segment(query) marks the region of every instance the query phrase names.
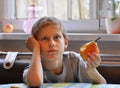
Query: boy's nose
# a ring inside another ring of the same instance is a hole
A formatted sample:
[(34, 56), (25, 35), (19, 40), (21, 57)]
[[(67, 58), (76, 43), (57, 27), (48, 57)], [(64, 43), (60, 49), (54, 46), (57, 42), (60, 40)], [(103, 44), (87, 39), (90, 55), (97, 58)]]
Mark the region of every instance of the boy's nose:
[(55, 45), (55, 41), (52, 39), (50, 39), (50, 47), (56, 46)]

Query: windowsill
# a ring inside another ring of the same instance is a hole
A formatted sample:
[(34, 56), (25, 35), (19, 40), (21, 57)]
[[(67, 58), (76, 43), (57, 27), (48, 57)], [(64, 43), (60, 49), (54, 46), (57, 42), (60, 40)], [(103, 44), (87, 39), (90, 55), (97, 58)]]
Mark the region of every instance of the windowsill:
[[(94, 34), (90, 33), (92, 34), (88, 33), (70, 33), (66, 34), (68, 35), (70, 41), (88, 41), (95, 40), (99, 37), (100, 37), (102, 38), (98, 41), (120, 41), (120, 34), (110, 34), (112, 35), (108, 34)], [(22, 33), (0, 33), (0, 40), (26, 40), (30, 34)]]

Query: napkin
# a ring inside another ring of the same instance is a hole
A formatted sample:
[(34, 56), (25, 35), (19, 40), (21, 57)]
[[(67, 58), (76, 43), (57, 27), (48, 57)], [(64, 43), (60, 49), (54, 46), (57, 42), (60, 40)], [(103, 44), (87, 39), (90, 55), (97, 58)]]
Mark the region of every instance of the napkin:
[(3, 63), (3, 67), (6, 69), (11, 69), (13, 66), (18, 53), (19, 52), (7, 52), (7, 54), (5, 58)]

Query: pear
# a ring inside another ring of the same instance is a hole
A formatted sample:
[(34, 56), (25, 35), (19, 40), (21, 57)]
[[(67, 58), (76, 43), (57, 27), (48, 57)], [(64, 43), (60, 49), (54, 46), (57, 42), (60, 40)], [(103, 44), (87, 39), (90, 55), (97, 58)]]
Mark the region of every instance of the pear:
[(93, 41), (91, 41), (81, 46), (80, 51), (79, 49), (80, 53), (80, 54), (84, 61), (88, 60), (87, 59), (87, 53), (91, 53), (95, 52), (95, 53), (99, 54), (100, 52), (98, 45), (96, 41), (99, 39), (100, 39), (100, 36), (97, 40)]

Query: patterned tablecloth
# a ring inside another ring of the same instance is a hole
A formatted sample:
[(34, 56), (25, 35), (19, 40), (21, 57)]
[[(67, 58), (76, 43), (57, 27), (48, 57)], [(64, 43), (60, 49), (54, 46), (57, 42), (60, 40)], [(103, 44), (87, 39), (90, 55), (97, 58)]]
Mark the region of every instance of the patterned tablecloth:
[[(96, 84), (82, 83), (46, 83), (44, 84), (40, 87), (38, 88), (120, 88), (120, 84)], [(0, 84), (0, 88), (30, 88), (28, 86), (22, 83), (16, 83), (12, 84)]]

